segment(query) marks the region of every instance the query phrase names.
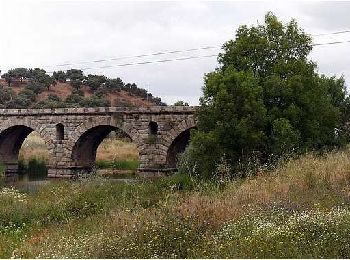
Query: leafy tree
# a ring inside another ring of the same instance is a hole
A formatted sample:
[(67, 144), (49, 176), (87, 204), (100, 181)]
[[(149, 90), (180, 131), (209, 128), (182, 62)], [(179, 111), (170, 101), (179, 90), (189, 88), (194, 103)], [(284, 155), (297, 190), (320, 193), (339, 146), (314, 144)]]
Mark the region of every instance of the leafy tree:
[(182, 101), (176, 101), (174, 104), (174, 106), (188, 106), (190, 105), (186, 102)]
[(26, 86), (26, 89), (33, 91), (36, 95), (40, 93), (45, 90), (45, 88), (44, 84), (40, 83), (36, 81), (29, 81)]
[(53, 72), (53, 78), (57, 81), (62, 83), (66, 82), (67, 76), (65, 72), (63, 71), (58, 71), (56, 72), (57, 71)]
[(124, 88), (124, 84), (122, 80), (119, 78), (115, 78), (117, 79), (108, 79), (106, 82), (106, 88), (113, 91), (118, 91), (118, 92), (122, 90)]
[(236, 34), (236, 38), (227, 42), (223, 45), (223, 51), (218, 58), (220, 67), (205, 76), (205, 85), (203, 89), (203, 96), (200, 101), (201, 106), (198, 112), (198, 130), (193, 134), (190, 155), (199, 173), (211, 178), (217, 171), (219, 164), (224, 161), (230, 165), (232, 174), (243, 172), (249, 167), (258, 165), (291, 153), (337, 147), (344, 145), (346, 139), (343, 129), (343, 123), (346, 119), (342, 111), (346, 111), (348, 104), (344, 80), (317, 74), (316, 64), (307, 58), (312, 48), (312, 42), (310, 36), (300, 29), (295, 20), (283, 25), (271, 12), (265, 16), (265, 24), (249, 27), (241, 25)]
[(9, 88), (5, 88), (1, 86), (0, 87), (0, 106), (1, 108), (5, 108), (7, 107), (7, 103), (14, 99), (16, 97), (16, 93), (11, 89)]
[(66, 98), (65, 102), (71, 104), (77, 104), (77, 105), (85, 99), (80, 95), (76, 94), (72, 94), (70, 95)]
[(20, 91), (17, 96), (18, 97), (23, 99), (28, 100), (29, 103), (32, 103), (36, 101), (36, 98), (37, 96), (35, 92), (29, 89), (25, 89), (21, 91)]
[(8, 85), (8, 87), (10, 87), (13, 79), (11, 74), (9, 73), (3, 73), (5, 74), (1, 75), (1, 78), (4, 78)]
[(71, 86), (75, 88), (77, 90), (79, 90), (82, 84), (82, 81), (78, 79), (75, 79), (70, 81)]
[(85, 78), (85, 77), (82, 70), (74, 69), (70, 69), (72, 70), (68, 70), (66, 73), (67, 78), (71, 80), (70, 81), (71, 86), (77, 89), (79, 89), (83, 83), (83, 81)]
[(84, 83), (85, 85), (89, 86), (92, 91), (95, 91), (101, 87), (106, 83), (107, 79), (108, 78), (102, 75), (93, 75), (89, 74), (85, 80)]

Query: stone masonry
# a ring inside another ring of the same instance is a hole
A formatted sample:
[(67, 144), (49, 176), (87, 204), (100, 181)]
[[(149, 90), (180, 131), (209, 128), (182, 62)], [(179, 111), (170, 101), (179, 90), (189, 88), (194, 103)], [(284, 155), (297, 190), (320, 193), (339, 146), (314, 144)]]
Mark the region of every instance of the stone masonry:
[(128, 135), (138, 148), (140, 160), (139, 174), (145, 177), (149, 177), (166, 174), (168, 172), (176, 170), (176, 155), (183, 151), (188, 142), (190, 129), (197, 127), (194, 115), (195, 107), (190, 107), (158, 106), (160, 107), (140, 108), (106, 107), (94, 108), (67, 108), (45, 109), (0, 109), (0, 160), (6, 167), (6, 174), (10, 176), (16, 174), (18, 167), (18, 154), (24, 140), (32, 131), (36, 131), (46, 143), (51, 159), (48, 166), (48, 176), (55, 178), (75, 178), (82, 174), (88, 174), (94, 170), (95, 161), (97, 148), (102, 141), (111, 131), (118, 130)]

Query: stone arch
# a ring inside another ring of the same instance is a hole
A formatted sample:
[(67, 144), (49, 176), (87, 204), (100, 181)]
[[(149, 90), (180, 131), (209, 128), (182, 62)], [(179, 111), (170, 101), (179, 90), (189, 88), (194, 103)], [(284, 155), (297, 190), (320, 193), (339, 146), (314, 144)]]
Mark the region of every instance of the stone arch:
[(194, 119), (195, 118), (187, 118), (179, 123), (170, 131), (169, 135), (166, 139), (166, 147), (168, 147), (166, 157), (166, 163), (167, 167), (174, 168), (176, 168), (177, 158), (178, 154), (182, 153), (185, 149), (189, 142), (190, 138), (190, 133), (191, 129), (195, 129), (196, 127), (196, 123)]
[(75, 142), (71, 152), (71, 158), (74, 165), (78, 167), (90, 168), (94, 166), (96, 158), (96, 153), (98, 147), (101, 143), (108, 135), (111, 131), (118, 130), (124, 131), (133, 142), (133, 138), (126, 132), (122, 129), (118, 127), (108, 124), (104, 125), (100, 125), (94, 126), (84, 131)]
[(77, 126), (77, 128), (71, 134), (70, 141), (71, 139), (72, 143), (76, 143), (81, 136), (87, 131), (90, 129), (103, 125), (107, 126), (108, 125), (115, 128), (120, 130), (126, 133), (131, 139), (134, 143), (135, 142), (137, 146), (139, 143), (140, 137), (139, 133), (132, 125), (123, 123), (122, 125), (117, 124), (113, 124), (110, 119), (110, 117), (103, 117), (99, 118), (94, 118), (94, 119), (90, 121), (88, 120)]
[(39, 135), (44, 141), (47, 147), (51, 160), (53, 157), (53, 141), (50, 134), (44, 127), (39, 125), (36, 121), (32, 120), (26, 121), (20, 119), (15, 121), (11, 120), (8, 120), (2, 123), (0, 131), (0, 161), (6, 165), (6, 172), (11, 174), (13, 173), (17, 173), (18, 160), (19, 152), (21, 148), (24, 141), (31, 132), (36, 131)]

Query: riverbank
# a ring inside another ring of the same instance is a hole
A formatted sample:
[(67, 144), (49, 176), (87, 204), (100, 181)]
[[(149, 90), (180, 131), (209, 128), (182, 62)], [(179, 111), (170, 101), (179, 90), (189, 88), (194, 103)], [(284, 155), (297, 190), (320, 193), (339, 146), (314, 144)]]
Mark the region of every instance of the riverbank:
[(36, 193), (23, 193), (13, 189), (3, 188), (0, 193), (0, 244), (0, 257), (53, 258), (170, 258), (174, 257), (183, 258), (282, 258), (346, 258), (350, 257), (350, 164), (350, 155), (348, 151), (329, 154), (323, 157), (305, 156), (297, 160), (287, 163), (271, 172), (266, 172), (254, 177), (229, 182), (225, 184), (204, 183), (195, 181), (187, 176), (178, 175), (152, 182), (128, 183), (111, 182), (103, 178), (97, 178), (76, 182), (57, 182), (42, 186)]

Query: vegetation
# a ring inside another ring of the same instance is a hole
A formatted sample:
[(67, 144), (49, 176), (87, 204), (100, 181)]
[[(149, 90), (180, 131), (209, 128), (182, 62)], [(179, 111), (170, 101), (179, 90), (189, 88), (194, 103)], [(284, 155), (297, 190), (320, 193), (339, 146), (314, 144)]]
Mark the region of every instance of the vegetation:
[(350, 152), (344, 151), (321, 156), (308, 155), (286, 163), (269, 172), (263, 172), (258, 176), (218, 184), (198, 181), (185, 175), (178, 175), (153, 182), (126, 184), (97, 178), (78, 182), (56, 182), (42, 186), (36, 193), (24, 193), (12, 188), (2, 188), (0, 192), (0, 246), (0, 257), (53, 258), (230, 258), (346, 258), (350, 257), (349, 238), (350, 210), (349, 206), (350, 172)]
[[(140, 88), (134, 83), (124, 83), (120, 78), (110, 79), (102, 75), (90, 75), (85, 76), (81, 70), (76, 69), (72, 69), (65, 72), (61, 71), (53, 72), (52, 76), (48, 75), (45, 70), (37, 68), (33, 69), (20, 68), (16, 68), (10, 70), (2, 75), (7, 83), (7, 87), (0, 86), (0, 108), (41, 108), (64, 107), (92, 107), (111, 106), (110, 101), (106, 99), (108, 94), (123, 91), (145, 100), (148, 100), (156, 105), (165, 105), (159, 97), (155, 97), (144, 89)], [(63, 101), (56, 97), (49, 96), (46, 100), (38, 100), (38, 96), (44, 91), (50, 91), (50, 89), (58, 87), (58, 82), (63, 83), (68, 81), (75, 91)], [(84, 93), (81, 90), (82, 86), (87, 86), (92, 92), (92, 97), (84, 97)], [(12, 87), (24, 85), (24, 90), (17, 94)]]
[(182, 101), (176, 101), (174, 104), (174, 106), (188, 106), (190, 105), (186, 102)]
[(96, 167), (102, 169), (110, 169), (129, 170), (135, 171), (138, 169), (139, 165), (139, 161), (137, 160), (121, 160), (123, 161), (117, 160), (112, 161), (106, 160), (97, 160), (96, 163)]
[(19, 175), (28, 174), (28, 176), (37, 178), (41, 178), (46, 177), (48, 172), (45, 160), (41, 158), (33, 157), (28, 160), (29, 161), (23, 160), (19, 160), (18, 165), (18, 170)]
[(192, 139), (192, 147), (188, 155), (196, 169), (196, 173), (206, 178), (214, 178), (222, 162), (230, 167), (229, 171), (231, 175), (247, 175), (249, 169), (257, 170), (261, 165), (274, 163), (283, 157), (312, 151), (319, 151), (342, 147), (347, 143), (347, 137), (344, 128), (344, 123), (347, 119), (349, 103), (343, 78), (327, 77), (317, 73), (316, 64), (307, 58), (312, 48), (311, 39), (304, 31), (299, 28), (294, 20), (284, 26), (273, 14), (268, 13), (265, 18), (265, 24), (251, 27), (241, 26), (237, 31), (235, 40), (228, 41), (223, 47), (223, 53), (219, 54), (220, 67), (205, 76), (205, 84), (198, 114), (198, 131), (194, 132)]

